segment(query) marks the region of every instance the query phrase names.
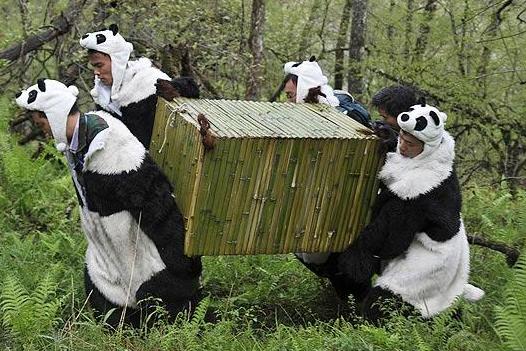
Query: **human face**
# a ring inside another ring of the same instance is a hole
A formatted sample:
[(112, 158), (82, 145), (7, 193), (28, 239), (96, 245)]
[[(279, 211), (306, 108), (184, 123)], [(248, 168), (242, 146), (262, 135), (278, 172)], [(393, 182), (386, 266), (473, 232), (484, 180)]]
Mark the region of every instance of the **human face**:
[(99, 52), (93, 52), (88, 55), (88, 59), (94, 73), (100, 80), (104, 85), (111, 87), (113, 81), (112, 77), (111, 62), (111, 58), (109, 55)]
[(285, 92), (287, 97), (287, 101), (290, 102), (296, 102), (296, 92), (297, 88), (295, 83), (294, 83), (292, 79), (289, 79), (286, 83), (284, 89)]
[(424, 143), (412, 135), (402, 130), (400, 130), (399, 145), (400, 154), (406, 157), (413, 158), (422, 153), (424, 147)]
[(386, 112), (383, 108), (379, 107), (378, 110), (378, 111), (380, 115), (388, 125), (392, 127), (393, 129), (398, 130), (400, 129), (398, 125), (396, 116), (393, 116)]
[(44, 133), (46, 137), (52, 137), (52, 134), (50, 125), (48, 120), (46, 116), (43, 112), (37, 111), (31, 111), (30, 114), (33, 121), (35, 125), (41, 129)]

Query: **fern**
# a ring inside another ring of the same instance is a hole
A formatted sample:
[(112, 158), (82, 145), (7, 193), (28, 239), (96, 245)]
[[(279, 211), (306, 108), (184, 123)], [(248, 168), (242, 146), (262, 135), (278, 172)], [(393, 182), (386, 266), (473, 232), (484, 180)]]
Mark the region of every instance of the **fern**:
[[(2, 324), (4, 328), (8, 328), (12, 326), (16, 323), (16, 318), (20, 310), (25, 308), (30, 302), (30, 299), (21, 283), (15, 278), (9, 275), (4, 281), (3, 291), (0, 297), (1, 299), (0, 306), (3, 316)], [(14, 335), (18, 335), (18, 331), (16, 328), (11, 330)]]
[(502, 339), (504, 343), (510, 350), (518, 351), (526, 350), (526, 255), (522, 255), (516, 265), (514, 278), (509, 284), (506, 289), (504, 305), (496, 307), (496, 315), (497, 319), (495, 324), (497, 332)]
[(198, 330), (199, 326), (203, 324), (205, 319), (206, 313), (210, 304), (210, 297), (208, 296), (203, 299), (200, 302), (197, 306), (193, 315), (190, 322), (190, 327), (195, 330)]
[(413, 326), (412, 333), (415, 350), (422, 351), (432, 351), (432, 349), (428, 342), (426, 342), (416, 327), (417, 326)]
[(10, 274), (5, 278), (2, 292), (0, 296), (0, 309), (2, 313), (2, 324), (5, 330), (18, 339), (24, 345), (30, 345), (43, 333), (51, 329), (58, 319), (57, 314), (64, 298), (60, 299), (55, 297), (57, 286), (52, 274), (47, 274), (31, 294), (27, 291), (18, 278)]

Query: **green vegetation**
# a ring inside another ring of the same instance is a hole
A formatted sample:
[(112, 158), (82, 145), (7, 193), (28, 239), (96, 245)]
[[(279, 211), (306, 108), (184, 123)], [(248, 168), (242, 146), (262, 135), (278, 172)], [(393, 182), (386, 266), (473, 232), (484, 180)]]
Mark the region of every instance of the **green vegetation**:
[[(485, 289), (488, 295), (479, 303), (469, 304), (461, 300), (457, 306), (462, 312), (460, 319), (453, 310), (427, 322), (394, 316), (386, 326), (378, 328), (362, 323), (350, 307), (340, 304), (327, 282), (317, 278), (296, 261), (292, 255), (260, 256), (204, 257), (203, 289), (208, 295), (191, 320), (182, 315), (174, 324), (160, 323), (149, 330), (121, 330), (111, 333), (93, 319), (83, 291), (83, 260), (85, 242), (79, 225), (74, 191), (63, 160), (50, 146), (36, 159), (31, 159), (31, 148), (17, 146), (13, 136), (6, 132), (7, 122), (13, 112), (8, 101), (0, 99), (0, 223), (3, 230), (0, 236), (0, 347), (9, 350), (125, 350), (358, 350), (524, 350), (525, 296), (525, 265), (524, 256), (514, 272), (507, 267), (501, 255), (489, 250), (472, 246), (472, 281)], [(520, 242), (526, 225), (526, 193), (520, 189), (513, 196), (505, 186), (496, 189), (473, 188), (465, 192), (465, 220), (471, 232), (485, 232), (488, 237), (513, 243)], [(206, 310), (215, 320), (212, 324), (205, 315)]]
[[(148, 56), (173, 76), (190, 70), (197, 77), (203, 96), (244, 99), (253, 64), (250, 43), (252, 1), (238, 0), (204, 1), (189, 0), (131, 1), (96, 0), (0, 1), (4, 21), (0, 39), (0, 162), (0, 350), (404, 350), (526, 350), (526, 263), (524, 253), (514, 269), (509, 269), (502, 254), (471, 244), (471, 281), (486, 291), (485, 299), (473, 305), (460, 300), (455, 309), (428, 322), (395, 317), (381, 329), (361, 322), (350, 307), (339, 302), (327, 282), (314, 276), (291, 255), (262, 256), (204, 257), (203, 291), (209, 296), (190, 320), (183, 315), (173, 324), (161, 323), (148, 330), (121, 330), (111, 333), (94, 320), (85, 300), (83, 270), (86, 243), (80, 226), (76, 197), (64, 160), (53, 146), (35, 142), (19, 147), (20, 135), (8, 132), (8, 124), (19, 116), (10, 99), (14, 92), (42, 77), (74, 81), (81, 91), (80, 106), (84, 112), (92, 107), (89, 92), (92, 76), (78, 42), (80, 35), (118, 22), (121, 32), (134, 44), (136, 56)], [(352, 20), (340, 34), (347, 4), (362, 4), (365, 0), (265, 0), (265, 13), (262, 78), (259, 82), (259, 100), (268, 100), (283, 78), (282, 63), (315, 55), (332, 83), (337, 72), (336, 55), (342, 50), (344, 81), (351, 72), (361, 79), (363, 91), (350, 91), (367, 105), (378, 88), (397, 83), (413, 84), (424, 91), (429, 101), (448, 114), (447, 129), (455, 137), (458, 173), (463, 187), (464, 206), (463, 213), (468, 233), (524, 249), (526, 220), (525, 168), (526, 102), (526, 8), (522, 1), (480, 0), (442, 0), (368, 1), (366, 37), (361, 61), (349, 57)], [(60, 13), (69, 14), (76, 10), (65, 33), (22, 56), (8, 59), (5, 51), (22, 40), (57, 27)], [(26, 135), (35, 128), (23, 122), (16, 127)]]

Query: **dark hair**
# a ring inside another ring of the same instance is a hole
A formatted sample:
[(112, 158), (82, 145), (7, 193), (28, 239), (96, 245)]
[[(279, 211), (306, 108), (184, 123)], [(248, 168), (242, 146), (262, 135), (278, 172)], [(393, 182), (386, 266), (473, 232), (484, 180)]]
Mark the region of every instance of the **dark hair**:
[(383, 88), (374, 95), (372, 99), (372, 104), (374, 107), (383, 109), (388, 114), (395, 117), (399, 115), (400, 113), (408, 111), (409, 107), (417, 104), (415, 89), (411, 87), (402, 85), (395, 85)]
[(321, 92), (321, 86), (317, 86), (309, 89), (307, 95), (304, 99), (305, 102), (308, 103), (319, 103), (319, 96), (325, 97), (326, 99), (326, 95), (325, 94)]
[(298, 76), (290, 73), (286, 75), (283, 81), (283, 87), (284, 87), (286, 83), (290, 80), (292, 80), (295, 85), (297, 86)]
[(79, 109), (77, 103), (77, 102), (75, 102), (71, 108), (68, 114), (68, 116), (81, 111)]
[(110, 55), (100, 51), (93, 49), (89, 48), (87, 51), (88, 55), (93, 54), (101, 54), (107, 56), (111, 57), (110, 56)]

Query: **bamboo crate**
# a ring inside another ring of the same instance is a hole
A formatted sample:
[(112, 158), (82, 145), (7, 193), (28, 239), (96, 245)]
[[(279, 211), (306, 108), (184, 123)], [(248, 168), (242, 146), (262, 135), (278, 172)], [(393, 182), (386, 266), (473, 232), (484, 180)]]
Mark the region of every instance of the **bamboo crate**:
[[(186, 226), (185, 253), (189, 255), (243, 255), (300, 252), (335, 252), (344, 250), (369, 220), (371, 206), (377, 192), (377, 172), (381, 161), (377, 151), (379, 144), (378, 138), (361, 133), (362, 126), (347, 116), (328, 106), (322, 105), (219, 100), (194, 100), (179, 98), (169, 103), (159, 98), (150, 152), (172, 182), (176, 201), (185, 218)], [(198, 113), (203, 113), (211, 124), (210, 130), (216, 139), (215, 147), (205, 152), (197, 120)]]

